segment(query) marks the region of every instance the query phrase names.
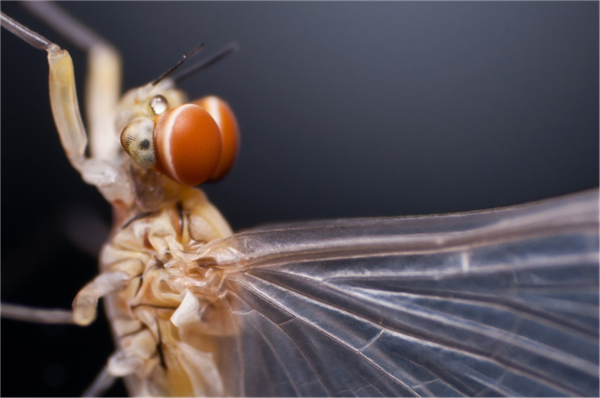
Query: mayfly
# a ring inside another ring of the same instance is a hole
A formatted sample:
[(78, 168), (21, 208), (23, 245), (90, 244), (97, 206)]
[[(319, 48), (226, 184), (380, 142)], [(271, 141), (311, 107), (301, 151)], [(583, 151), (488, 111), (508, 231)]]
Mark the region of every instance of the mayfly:
[[(192, 375), (194, 393), (242, 395), (342, 394), (395, 395), (407, 393), (448, 395), (456, 391), (465, 394), (567, 394), (597, 394), (597, 359), (589, 354), (597, 351), (597, 327), (593, 329), (594, 310), (579, 302), (597, 296), (597, 277), (592, 270), (597, 261), (597, 219), (594, 194), (584, 196), (532, 207), (467, 216), (334, 222), (279, 226), (276, 231), (258, 230), (194, 251), (199, 257), (188, 263), (207, 271), (214, 270), (230, 275), (222, 280), (227, 292), (235, 296), (231, 305), (237, 320), (217, 319), (217, 327), (209, 320), (196, 319), (194, 339), (203, 336), (201, 353), (214, 353), (217, 374), (206, 368), (206, 357), (184, 372)], [(167, 360), (158, 344), (144, 347), (160, 354), (149, 359), (152, 374), (143, 376), (145, 391), (134, 384), (140, 370), (128, 377), (132, 393), (166, 393), (161, 388), (191, 388), (184, 380), (160, 384), (167, 368), (173, 378), (177, 373)], [(152, 321), (145, 320), (145, 328), (158, 343), (166, 339)], [(566, 274), (575, 273), (574, 279), (553, 286), (553, 282)], [(559, 242), (574, 251), (547, 253), (547, 247), (561, 248)], [(582, 296), (565, 298), (575, 286)], [(492, 276), (501, 281), (498, 286), (490, 285)], [(574, 316), (575, 320), (564, 319), (564, 310)], [(483, 316), (496, 318), (496, 323), (479, 318)], [(448, 239), (459, 234), (465, 242)], [(203, 382), (211, 375), (212, 387)], [(509, 272), (502, 264), (514, 264)], [(568, 348), (570, 356), (558, 355)], [(539, 295), (551, 296), (542, 303)], [(210, 317), (211, 310), (198, 313)], [(210, 352), (217, 346), (221, 353)], [(473, 344), (460, 344), (471, 339)]]

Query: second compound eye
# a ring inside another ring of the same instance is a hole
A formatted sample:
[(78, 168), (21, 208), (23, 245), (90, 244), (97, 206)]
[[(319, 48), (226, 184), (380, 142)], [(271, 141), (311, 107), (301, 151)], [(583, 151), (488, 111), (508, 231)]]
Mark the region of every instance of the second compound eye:
[(121, 143), (124, 149), (135, 162), (141, 167), (146, 169), (152, 167), (156, 162), (156, 156), (154, 146), (154, 130), (155, 126), (153, 120), (141, 117), (133, 120), (126, 126), (121, 135)]
[(165, 97), (161, 95), (157, 95), (152, 98), (150, 102), (150, 106), (155, 115), (159, 115), (165, 112), (168, 108), (168, 103)]

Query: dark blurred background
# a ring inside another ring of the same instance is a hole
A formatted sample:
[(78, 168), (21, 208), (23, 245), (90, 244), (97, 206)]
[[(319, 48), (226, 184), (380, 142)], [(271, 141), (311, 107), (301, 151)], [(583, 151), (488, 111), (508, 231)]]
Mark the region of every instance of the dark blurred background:
[[(182, 86), (193, 98), (215, 93), (228, 101), (238, 117), (242, 132), (241, 155), (230, 176), (218, 184), (203, 187), (236, 231), (269, 222), (325, 218), (388, 216), (463, 211), (518, 204), (592, 188), (598, 185), (599, 149), (598, 2), (316, 3), (147, 3), (138, 2), (72, 3), (62, 5), (122, 50), (125, 89), (146, 83), (160, 74), (201, 41), (206, 44), (206, 55), (235, 40), (241, 44), (241, 51), (220, 64), (186, 81)], [(77, 291), (98, 272), (93, 253), (104, 238), (111, 211), (94, 187), (84, 184), (66, 160), (53, 124), (48, 98), (46, 54), (1, 31), (2, 135), (2, 300), (38, 306), (68, 308)], [(2, 320), (2, 396), (79, 396), (114, 348), (103, 315), (92, 327), (44, 326)], [(3, 11), (72, 52), (79, 90), (84, 86), (86, 56), (13, 3), (1, 2)], [(119, 385), (109, 392), (118, 396), (126, 393)]]

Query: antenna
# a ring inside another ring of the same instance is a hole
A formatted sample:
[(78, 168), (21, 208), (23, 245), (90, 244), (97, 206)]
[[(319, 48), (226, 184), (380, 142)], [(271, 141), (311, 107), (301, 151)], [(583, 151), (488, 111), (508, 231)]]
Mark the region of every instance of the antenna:
[(161, 81), (168, 76), (182, 65), (190, 58), (194, 56), (204, 48), (204, 44), (201, 43), (187, 54), (182, 56), (184, 57), (173, 66), (150, 83), (154, 86), (158, 84)]
[(183, 72), (174, 78), (175, 83), (178, 84), (194, 74), (204, 70), (224, 59), (228, 56), (235, 52), (239, 50), (240, 46), (236, 42), (232, 42), (227, 45), (220, 50), (216, 53), (206, 58)]

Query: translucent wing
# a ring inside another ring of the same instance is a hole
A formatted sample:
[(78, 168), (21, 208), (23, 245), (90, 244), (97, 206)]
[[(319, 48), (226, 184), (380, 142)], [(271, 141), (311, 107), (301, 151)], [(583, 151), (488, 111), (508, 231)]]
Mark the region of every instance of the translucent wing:
[(221, 363), (227, 394), (257, 396), (395, 396), (414, 395), (599, 396), (598, 303), (599, 275), (598, 263), (598, 190), (570, 196), (516, 207), (479, 212), (418, 217), (348, 220), (290, 224), (244, 232), (208, 246), (206, 254), (224, 268), (242, 268), (226, 279), (231, 311), (238, 320), (238, 336), (232, 337)]

